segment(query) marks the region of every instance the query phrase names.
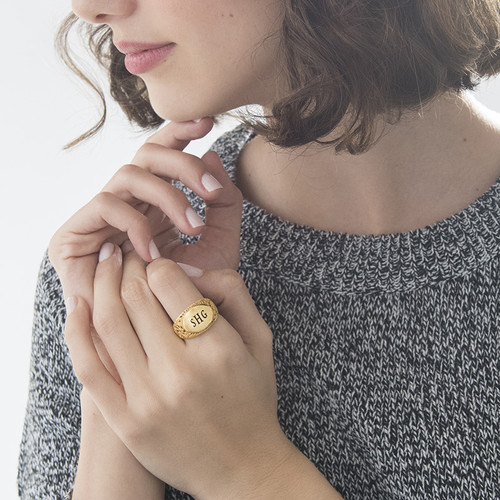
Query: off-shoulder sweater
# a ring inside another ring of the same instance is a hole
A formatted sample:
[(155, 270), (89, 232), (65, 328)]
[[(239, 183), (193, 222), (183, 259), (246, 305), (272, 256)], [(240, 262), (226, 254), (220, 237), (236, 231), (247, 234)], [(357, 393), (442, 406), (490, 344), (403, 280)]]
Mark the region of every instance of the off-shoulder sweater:
[[(326, 232), (284, 221), (245, 200), (243, 209), (241, 239), (241, 262), (239, 270), (249, 288), (259, 310), (273, 332), (275, 364), (279, 401), (279, 420), (288, 438), (311, 460), (345, 499), (500, 499), (500, 180), (490, 189), (463, 211), (431, 226), (400, 234), (362, 236)], [(19, 490), (22, 500), (62, 499), (71, 489), (78, 461), (80, 424), (79, 385), (74, 374), (63, 336), (65, 310), (59, 278), (45, 255), (40, 272), (35, 305), (29, 396), (19, 463)], [(213, 146), (233, 179), (239, 152), (252, 137), (252, 132), (241, 126), (219, 138)], [(190, 496), (167, 487), (166, 498), (185, 499)]]

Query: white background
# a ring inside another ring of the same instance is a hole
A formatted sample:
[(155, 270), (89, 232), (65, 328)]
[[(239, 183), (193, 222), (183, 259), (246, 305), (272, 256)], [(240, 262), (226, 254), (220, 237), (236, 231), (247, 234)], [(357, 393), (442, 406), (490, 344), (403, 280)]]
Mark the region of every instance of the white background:
[[(25, 3), (10, 1), (3, 8), (3, 25), (0, 34), (1, 60), (1, 117), (0, 152), (2, 177), (0, 201), (1, 241), (0, 275), (2, 282), (0, 289), (1, 334), (0, 361), (1, 418), (0, 425), (0, 499), (13, 499), (17, 497), (16, 478), (17, 460), (27, 394), (30, 350), (33, 297), (39, 264), (52, 234), (70, 215), (97, 193), (118, 167), (129, 161), (146, 136), (133, 131), (116, 107), (111, 108), (111, 118), (102, 135), (69, 153), (62, 151), (62, 146), (92, 124), (98, 115), (94, 101), (69, 75), (57, 60), (51, 43), (58, 23), (69, 10), (70, 3), (62, 0)], [(477, 93), (479, 100), (500, 112), (500, 77), (481, 85)], [(219, 133), (233, 126), (234, 122), (225, 124), (191, 149), (201, 154)]]

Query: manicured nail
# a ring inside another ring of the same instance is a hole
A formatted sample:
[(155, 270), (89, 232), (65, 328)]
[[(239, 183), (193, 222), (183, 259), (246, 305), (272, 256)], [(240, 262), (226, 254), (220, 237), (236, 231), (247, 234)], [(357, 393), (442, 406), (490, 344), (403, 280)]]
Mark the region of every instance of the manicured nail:
[(194, 210), (191, 206), (186, 209), (186, 216), (190, 224), (193, 228), (196, 228), (205, 225), (203, 221), (199, 216)]
[(115, 246), (111, 242), (107, 242), (102, 245), (102, 246), (100, 250), (99, 257), (99, 262), (101, 262), (107, 259), (113, 254)]
[(69, 316), (75, 309), (77, 305), (78, 300), (77, 297), (72, 296), (65, 298), (65, 303), (67, 316)]
[(211, 192), (215, 190), (223, 188), (223, 187), (211, 174), (205, 173), (202, 177), (201, 181), (203, 185), (208, 192)]
[(153, 240), (151, 240), (149, 244), (149, 249), (150, 255), (153, 260), (155, 260), (161, 257), (161, 255), (158, 248)]
[(203, 270), (193, 266), (186, 264), (177, 262), (177, 263), (184, 271), (189, 277), (199, 277), (203, 275)]

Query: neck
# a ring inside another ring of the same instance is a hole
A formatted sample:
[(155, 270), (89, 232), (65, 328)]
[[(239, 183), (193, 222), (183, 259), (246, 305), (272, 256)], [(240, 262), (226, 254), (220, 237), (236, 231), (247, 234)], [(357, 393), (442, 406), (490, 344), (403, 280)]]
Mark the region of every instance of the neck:
[(500, 176), (500, 118), (468, 96), (446, 95), (432, 102), (417, 113), (406, 115), (395, 125), (378, 124), (382, 132), (378, 142), (367, 152), (360, 155), (336, 154), (333, 148), (312, 144), (293, 150), (278, 148), (257, 137), (243, 150), (238, 168), (238, 184), (247, 198), (271, 212), (293, 222), (331, 231), (361, 234), (375, 234), (404, 232), (435, 223), (465, 208), (490, 187)]

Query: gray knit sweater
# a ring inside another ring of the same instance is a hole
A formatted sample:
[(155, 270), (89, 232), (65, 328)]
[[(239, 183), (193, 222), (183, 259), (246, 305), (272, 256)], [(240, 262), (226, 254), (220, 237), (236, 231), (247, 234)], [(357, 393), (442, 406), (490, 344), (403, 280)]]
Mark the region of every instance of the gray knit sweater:
[[(306, 454), (346, 499), (500, 499), (500, 180), (467, 209), (433, 226), (398, 235), (358, 236), (324, 232), (285, 222), (248, 202), (244, 202), (240, 270), (259, 309), (273, 331), (279, 402), (279, 418), (286, 435)], [(65, 312), (60, 283), (46, 256), (41, 267), (35, 306), (30, 391), (19, 465), (19, 489), (22, 499), (62, 499), (71, 488), (79, 450), (79, 384), (75, 378), (63, 337)], [(253, 134), (241, 126), (219, 139), (214, 146), (232, 176), (239, 152)], [(168, 489), (166, 498), (184, 499), (190, 496)]]

